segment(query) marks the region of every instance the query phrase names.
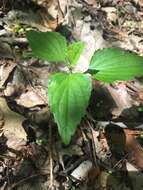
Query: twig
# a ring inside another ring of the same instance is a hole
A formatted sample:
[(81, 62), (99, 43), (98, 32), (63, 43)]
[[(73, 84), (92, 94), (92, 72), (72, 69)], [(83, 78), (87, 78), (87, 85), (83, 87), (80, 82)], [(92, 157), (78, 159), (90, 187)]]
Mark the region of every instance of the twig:
[(35, 174), (22, 179), (23, 180), (21, 180), (16, 183), (12, 184), (10, 190), (11, 190), (23, 183), (29, 180), (30, 179), (37, 177), (41, 175), (44, 176), (44, 175), (48, 175), (48, 173), (38, 173), (40, 174)]
[(53, 189), (53, 183), (54, 179), (53, 174), (53, 152), (52, 147), (53, 149), (52, 144), (52, 129), (51, 120), (49, 123), (49, 154), (50, 168), (50, 182), (49, 189)]
[(20, 38), (6, 37), (2, 37), (0, 38), (2, 42), (5, 42), (11, 45), (15, 45), (24, 44), (28, 44), (28, 40), (25, 38)]
[(93, 158), (95, 166), (98, 166), (97, 158), (96, 151), (96, 147), (95, 142), (96, 144), (93, 132), (93, 129), (90, 123), (89, 122), (88, 120), (87, 122), (89, 127), (91, 131), (92, 137), (92, 144), (93, 154)]
[(8, 187), (7, 190), (10, 190), (10, 185), (11, 187), (9, 176), (9, 162), (8, 162), (6, 170), (7, 182)]
[[(59, 0), (57, 1), (58, 5), (58, 8), (61, 13), (63, 18), (64, 18), (65, 15), (64, 14), (61, 7)], [(57, 21), (58, 19), (58, 14), (57, 16)], [(58, 22), (58, 24), (59, 24), (59, 23)]]
[(70, 172), (80, 165), (83, 161), (87, 160), (85, 156), (81, 156), (79, 160), (78, 158), (77, 162), (76, 160), (75, 163), (70, 165), (70, 167), (61, 172), (60, 171), (60, 175), (64, 175), (62, 176), (68, 175), (66, 174)]
[(4, 182), (3, 187), (2, 185), (1, 190), (6, 190), (7, 188), (7, 182)]
[(117, 165), (118, 167), (121, 162), (122, 164), (122, 161), (126, 160), (127, 156), (128, 158), (129, 153), (127, 154), (120, 160), (113, 166), (113, 169), (117, 167)]

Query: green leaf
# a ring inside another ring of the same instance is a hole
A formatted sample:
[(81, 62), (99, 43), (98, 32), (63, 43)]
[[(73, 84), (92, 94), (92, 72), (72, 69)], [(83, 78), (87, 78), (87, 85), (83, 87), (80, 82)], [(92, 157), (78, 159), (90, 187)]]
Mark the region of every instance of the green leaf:
[(109, 48), (105, 49), (99, 50), (93, 55), (89, 68), (89, 71), (94, 74), (93, 76), (98, 80), (99, 80), (106, 82), (110, 82), (108, 83), (118, 80), (127, 80), (131, 79), (136, 76), (140, 76), (143, 75), (143, 57), (140, 56), (134, 53), (117, 48)]
[(69, 73), (58, 73), (51, 76), (48, 83), (48, 99), (51, 110), (54, 115), (55, 122), (57, 123), (58, 127), (59, 133), (61, 136), (64, 143), (67, 144), (70, 142), (71, 137), (74, 133), (77, 127), (85, 113), (91, 93), (92, 85), (90, 78), (85, 74), (75, 73), (67, 74)]
[(78, 42), (74, 42), (68, 46), (68, 56), (70, 63), (70, 67), (71, 67), (75, 66), (81, 54), (82, 53), (85, 46), (84, 42), (80, 42), (82, 41)]
[(59, 61), (66, 61), (67, 53), (67, 45), (66, 40), (63, 36), (56, 32), (42, 32), (32, 31), (28, 31), (27, 34), (27, 38), (32, 49), (34, 55), (39, 58), (45, 60), (54, 62)]

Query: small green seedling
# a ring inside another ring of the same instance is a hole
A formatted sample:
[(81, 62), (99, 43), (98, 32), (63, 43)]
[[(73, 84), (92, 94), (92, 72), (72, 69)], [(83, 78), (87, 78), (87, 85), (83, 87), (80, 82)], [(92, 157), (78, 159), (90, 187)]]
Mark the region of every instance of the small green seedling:
[(72, 136), (75, 132), (78, 125), (79, 125), (82, 118), (85, 115), (92, 89), (92, 82), (91, 77), (95, 78), (94, 79), (109, 83), (119, 80), (127, 80), (131, 79), (136, 76), (143, 76), (143, 57), (137, 55), (137, 54), (117, 48), (106, 48), (95, 52), (91, 59), (88, 71), (85, 73), (73, 73), (72, 70), (75, 67), (84, 48), (84, 42), (75, 42), (67, 46), (67, 41), (63, 36), (56, 32), (44, 32), (28, 31), (27, 34), (27, 38), (32, 49), (32, 54), (38, 58), (52, 62), (62, 62), (69, 67), (70, 72), (66, 73), (64, 72), (60, 72), (53, 74), (49, 77), (48, 84), (48, 100), (50, 107), (52, 113), (53, 113), (55, 122), (57, 123), (59, 133), (64, 143), (67, 144), (70, 142)]

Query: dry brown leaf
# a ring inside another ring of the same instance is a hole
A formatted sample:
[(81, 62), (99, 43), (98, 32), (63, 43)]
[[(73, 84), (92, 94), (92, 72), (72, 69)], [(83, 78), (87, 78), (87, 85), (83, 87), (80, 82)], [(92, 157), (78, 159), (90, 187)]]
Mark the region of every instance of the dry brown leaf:
[(124, 153), (128, 156), (128, 161), (132, 164), (138, 169), (143, 170), (143, 149), (139, 143), (136, 139), (136, 135), (137, 137), (140, 133), (141, 135), (141, 131), (136, 130), (124, 129), (121, 128), (116, 125), (110, 124), (106, 129), (106, 134), (105, 134), (112, 153), (115, 157), (120, 156), (120, 160), (121, 158), (122, 160)]
[(43, 8), (38, 11), (38, 12), (41, 16), (43, 21), (44, 26), (46, 26), (51, 29), (53, 30), (57, 28), (59, 24), (61, 24), (63, 22), (65, 14), (67, 4), (67, 0), (63, 1), (64, 0), (54, 0), (50, 1), (42, 0), (32, 0), (42, 7)]
[(125, 149), (128, 154), (129, 152), (130, 157), (129, 155), (129, 161), (138, 168), (138, 169), (143, 170), (143, 149), (136, 139), (135, 137), (140, 134), (142, 133), (139, 131), (135, 131), (127, 129), (124, 129), (125, 134), (126, 138), (126, 144)]
[(139, 92), (139, 97), (140, 101), (143, 101), (143, 92)]
[(97, 5), (97, 0), (85, 0), (85, 2), (91, 6), (96, 7)]
[(128, 162), (127, 161), (126, 166), (128, 173), (129, 176), (131, 181), (133, 181), (132, 186), (133, 184), (133, 189), (141, 190), (143, 186), (143, 173), (141, 172), (131, 164)]
[(7, 58), (12, 59), (13, 57), (14, 59), (13, 54), (12, 50), (10, 46), (7, 42), (0, 40), (0, 58)]
[(143, 4), (143, 0), (134, 0), (135, 3), (140, 5), (142, 8)]
[(127, 91), (126, 85), (123, 83), (119, 83), (121, 84), (118, 84), (116, 88), (113, 88), (113, 87), (109, 85), (105, 85), (108, 90), (110, 93), (112, 97), (115, 102), (116, 106), (117, 107), (113, 109), (112, 114), (115, 116), (113, 117), (118, 117), (123, 111), (124, 110), (132, 107), (132, 100), (130, 96)]
[(3, 87), (6, 81), (13, 70), (15, 69), (16, 65), (14, 62), (9, 60), (10, 61), (6, 60), (1, 61), (3, 60), (1, 60), (0, 65), (0, 88)]
[(40, 105), (45, 105), (46, 101), (42, 95), (41, 92), (40, 93), (37, 89), (35, 90), (31, 87), (28, 88), (27, 86), (26, 92), (21, 94), (21, 96), (17, 98), (16, 99), (17, 104), (23, 106), (27, 108), (29, 108)]
[(95, 166), (93, 167), (92, 167), (88, 173), (88, 180), (87, 184), (91, 186), (94, 186), (92, 185), (96, 183), (95, 182), (100, 174), (101, 174), (101, 170), (100, 170), (99, 166)]
[(143, 0), (138, 0), (139, 5), (142, 6), (143, 6)]
[(5, 99), (2, 97), (0, 97), (0, 117), (1, 123), (0, 121), (1, 126), (0, 127), (2, 129), (2, 133), (6, 136), (7, 140), (8, 138), (7, 143), (8, 147), (12, 148), (17, 149), (17, 146), (21, 145), (25, 145), (27, 139), (27, 135), (22, 125), (22, 121), (23, 122), (25, 118), (22, 116), (10, 110), (7, 104)]

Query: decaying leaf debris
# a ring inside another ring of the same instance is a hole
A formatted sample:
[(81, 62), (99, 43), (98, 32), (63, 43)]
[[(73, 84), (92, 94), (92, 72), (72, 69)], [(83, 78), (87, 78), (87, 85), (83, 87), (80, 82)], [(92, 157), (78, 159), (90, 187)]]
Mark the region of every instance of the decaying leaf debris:
[(30, 0), (18, 1), (0, 0), (0, 189), (5, 190), (24, 190), (28, 189), (45, 190), (49, 188), (60, 190), (78, 190), (82, 189), (87, 190), (113, 189), (120, 190), (142, 190), (143, 186), (143, 138), (143, 82), (142, 78), (137, 78), (131, 81), (125, 82), (120, 81), (112, 84), (104, 84), (98, 81), (92, 82), (94, 88), (92, 94), (86, 116), (82, 121), (69, 146), (64, 146), (61, 141), (58, 134), (57, 129), (49, 110), (47, 98), (47, 81), (50, 73), (54, 73), (58, 70), (63, 71), (67, 70), (62, 64), (57, 66), (48, 62), (39, 60), (29, 56), (30, 50), (25, 34), (27, 30), (32, 29), (40, 31), (55, 31), (59, 32), (65, 36), (69, 42), (75, 40), (84, 42), (86, 46), (85, 50), (80, 58), (75, 70), (81, 72), (85, 71), (88, 67), (91, 58), (94, 51), (105, 47), (119, 47), (143, 55), (143, 4), (142, 0), (117, 0), (87, 0), (83, 1), (77, 0)]

